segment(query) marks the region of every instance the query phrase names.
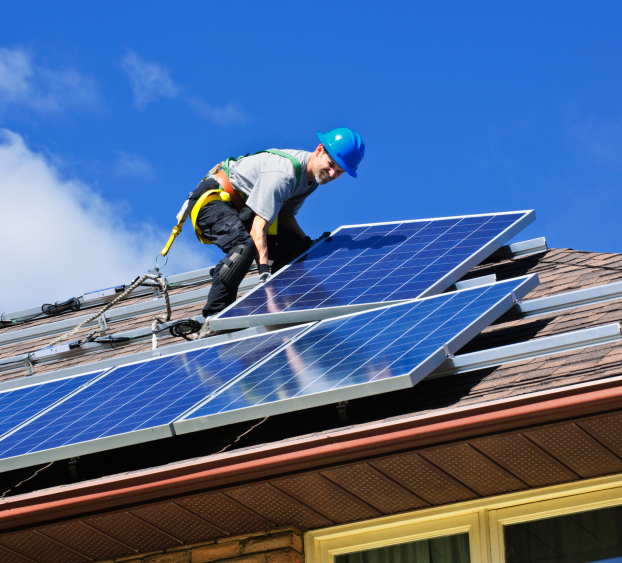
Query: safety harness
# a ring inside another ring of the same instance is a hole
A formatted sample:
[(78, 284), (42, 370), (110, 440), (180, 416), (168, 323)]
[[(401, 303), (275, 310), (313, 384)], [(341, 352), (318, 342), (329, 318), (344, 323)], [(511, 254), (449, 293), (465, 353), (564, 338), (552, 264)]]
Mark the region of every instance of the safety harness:
[[(200, 242), (207, 244), (212, 244), (210, 240), (204, 236), (197, 224), (197, 219), (200, 211), (204, 206), (213, 201), (222, 201), (235, 207), (239, 213), (245, 206), (247, 197), (244, 193), (233, 188), (229, 179), (229, 167), (231, 162), (235, 162), (245, 157), (263, 153), (270, 153), (288, 159), (294, 166), (296, 181), (294, 195), (299, 191), (302, 174), (302, 167), (300, 161), (286, 152), (274, 149), (263, 150), (250, 155), (243, 155), (239, 157), (230, 157), (210, 170), (204, 179), (213, 176), (219, 184), (219, 188), (209, 190), (202, 194), (190, 211), (189, 208), (190, 199), (187, 199), (176, 217), (178, 222), (172, 231), (168, 241), (160, 254), (166, 257), (176, 237), (181, 233), (182, 227), (189, 214), (196, 235)], [(268, 230), (268, 235), (276, 235), (278, 227), (278, 216)]]

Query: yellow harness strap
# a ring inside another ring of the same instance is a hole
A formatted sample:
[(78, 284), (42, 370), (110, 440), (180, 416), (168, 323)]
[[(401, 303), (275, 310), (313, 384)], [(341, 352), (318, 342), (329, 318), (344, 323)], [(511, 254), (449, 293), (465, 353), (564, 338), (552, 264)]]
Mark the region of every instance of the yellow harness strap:
[[(227, 203), (231, 203), (231, 195), (221, 188), (206, 191), (197, 201), (191, 211), (190, 216), (197, 237), (203, 244), (212, 244), (210, 240), (206, 238), (196, 224), (196, 220), (202, 207), (212, 201), (219, 200)], [(177, 225), (173, 228), (168, 241), (160, 254), (165, 257), (170, 249), (176, 237), (181, 233), (183, 225), (187, 217), (187, 208), (188, 200), (177, 216), (178, 221)], [(278, 227), (278, 216), (270, 226), (268, 232), (269, 235), (276, 235)], [(222, 168), (223, 164), (222, 162), (213, 167), (204, 178), (206, 178), (215, 174)]]
[(207, 190), (198, 200), (191, 211), (191, 220), (197, 237), (203, 244), (212, 244), (210, 240), (206, 237), (203, 234), (196, 224), (197, 217), (202, 207), (212, 201), (219, 200), (228, 203), (230, 200), (230, 195), (221, 189)]

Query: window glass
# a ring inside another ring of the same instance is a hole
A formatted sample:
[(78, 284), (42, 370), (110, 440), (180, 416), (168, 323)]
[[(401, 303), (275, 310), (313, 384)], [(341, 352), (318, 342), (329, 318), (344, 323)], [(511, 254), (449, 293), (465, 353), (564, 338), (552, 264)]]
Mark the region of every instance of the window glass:
[(556, 517), (524, 523), (505, 526), (504, 532), (507, 563), (580, 563), (601, 562), (622, 563), (622, 507), (609, 508)]
[(434, 538), (379, 548), (348, 554), (336, 556), (335, 563), (470, 563), (468, 532), (456, 535)]

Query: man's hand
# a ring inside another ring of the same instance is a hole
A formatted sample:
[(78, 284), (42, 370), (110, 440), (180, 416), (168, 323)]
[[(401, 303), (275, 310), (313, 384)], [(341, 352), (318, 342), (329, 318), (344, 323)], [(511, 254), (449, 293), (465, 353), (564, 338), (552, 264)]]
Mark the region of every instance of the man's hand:
[(259, 267), (259, 283), (263, 283), (267, 281), (270, 275), (270, 268), (268, 264), (260, 264)]

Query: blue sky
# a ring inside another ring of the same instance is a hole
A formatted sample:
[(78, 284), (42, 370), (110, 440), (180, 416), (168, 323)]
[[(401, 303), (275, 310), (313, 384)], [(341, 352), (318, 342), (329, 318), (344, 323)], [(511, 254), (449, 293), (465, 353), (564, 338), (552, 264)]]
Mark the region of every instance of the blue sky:
[[(326, 4), (282, 2), (238, 2), (232, 7), (211, 2), (34, 2), (26, 0), (4, 5), (0, 26), (0, 185), (4, 289), (0, 295), (0, 312), (128, 281), (148, 268), (166, 239), (185, 197), (212, 165), (226, 157), (267, 148), (315, 148), (315, 131), (346, 125), (360, 132), (368, 148), (357, 179), (343, 178), (318, 190), (305, 204), (298, 221), (313, 238), (340, 225), (535, 208), (538, 219), (518, 239), (546, 236), (550, 246), (607, 252), (622, 251), (619, 235), (622, 173), (622, 5), (618, 2), (337, 2)], [(172, 251), (166, 274), (211, 265), (221, 258), (217, 251), (199, 244), (187, 226)]]

